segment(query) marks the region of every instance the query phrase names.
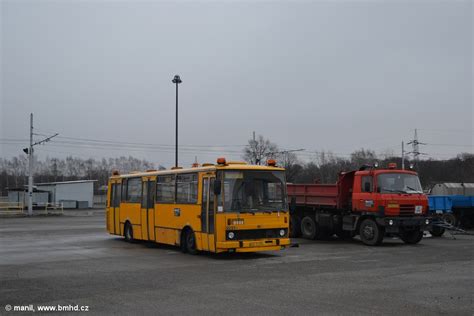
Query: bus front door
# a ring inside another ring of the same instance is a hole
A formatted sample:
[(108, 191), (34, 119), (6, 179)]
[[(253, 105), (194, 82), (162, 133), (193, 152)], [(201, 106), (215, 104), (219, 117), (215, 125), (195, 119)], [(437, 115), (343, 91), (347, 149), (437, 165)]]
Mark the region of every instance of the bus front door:
[(202, 180), (202, 193), (201, 216), (202, 246), (203, 250), (211, 251), (215, 251), (215, 200), (214, 189), (213, 191), (215, 176), (204, 176)]
[(148, 178), (144, 178), (142, 184), (142, 191), (141, 210), (141, 214), (142, 238), (144, 240), (155, 240), (154, 231), (154, 220), (155, 186), (155, 181)]

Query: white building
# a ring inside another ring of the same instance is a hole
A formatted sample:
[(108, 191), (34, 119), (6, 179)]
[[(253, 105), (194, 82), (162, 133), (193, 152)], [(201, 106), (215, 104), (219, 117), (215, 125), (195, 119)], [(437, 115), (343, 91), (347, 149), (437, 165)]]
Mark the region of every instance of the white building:
[(94, 189), (93, 185), (96, 180), (79, 180), (77, 181), (54, 182), (48, 183), (36, 183), (35, 185), (38, 189), (38, 190), (50, 192), (50, 202), (55, 203), (63, 203), (64, 208), (93, 208), (93, 195)]

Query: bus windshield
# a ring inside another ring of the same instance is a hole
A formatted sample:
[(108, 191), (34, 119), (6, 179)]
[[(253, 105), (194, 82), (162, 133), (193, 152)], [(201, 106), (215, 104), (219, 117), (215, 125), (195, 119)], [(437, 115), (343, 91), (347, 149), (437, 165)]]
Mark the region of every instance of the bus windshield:
[(243, 213), (248, 212), (252, 213), (257, 211), (262, 212), (283, 211), (287, 211), (286, 194), (286, 184), (284, 171), (263, 171), (238, 170), (234, 171), (224, 171), (223, 185), (224, 207), (225, 212), (238, 212)]
[(377, 176), (378, 188), (377, 192), (384, 193), (409, 193), (407, 194), (423, 193), (421, 185), (418, 176), (412, 174), (398, 173), (384, 173)]

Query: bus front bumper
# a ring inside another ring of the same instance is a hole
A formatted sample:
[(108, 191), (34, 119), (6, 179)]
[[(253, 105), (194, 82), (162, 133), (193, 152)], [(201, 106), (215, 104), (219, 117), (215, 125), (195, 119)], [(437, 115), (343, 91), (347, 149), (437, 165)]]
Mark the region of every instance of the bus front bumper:
[(269, 251), (280, 250), (286, 248), (290, 246), (290, 238), (281, 238), (279, 239), (273, 239), (251, 240), (229, 241), (221, 242), (217, 242), (217, 250), (220, 251), (251, 252)]

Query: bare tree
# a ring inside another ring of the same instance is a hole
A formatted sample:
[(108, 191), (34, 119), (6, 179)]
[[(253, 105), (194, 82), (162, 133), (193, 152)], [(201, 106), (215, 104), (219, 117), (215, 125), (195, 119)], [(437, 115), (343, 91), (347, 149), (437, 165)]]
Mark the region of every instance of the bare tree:
[(250, 139), (247, 146), (244, 149), (243, 159), (249, 163), (259, 165), (264, 164), (267, 159), (274, 159), (278, 152), (278, 146), (270, 141), (271, 140), (265, 139), (261, 134), (255, 139)]

